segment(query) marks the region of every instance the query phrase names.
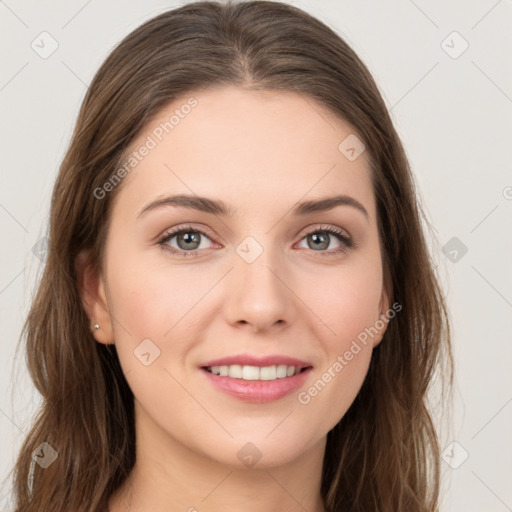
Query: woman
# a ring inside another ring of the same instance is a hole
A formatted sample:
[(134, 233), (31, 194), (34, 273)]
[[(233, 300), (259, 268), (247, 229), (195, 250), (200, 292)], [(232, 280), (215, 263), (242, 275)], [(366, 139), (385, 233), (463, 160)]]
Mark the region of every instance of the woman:
[(30, 373), (44, 400), (39, 416), (22, 448), (15, 469), (16, 512), (41, 511), (281, 510), (418, 512), (438, 510), (440, 480), (439, 445), (425, 398), (435, 371), (445, 372), (451, 384), (452, 357), (447, 309), (431, 263), (409, 165), (376, 84), (362, 62), (336, 33), (303, 11), (279, 2), (196, 2), (158, 15), (127, 36), (110, 54), (89, 87), (53, 192), (48, 255), (44, 274), (24, 328)]

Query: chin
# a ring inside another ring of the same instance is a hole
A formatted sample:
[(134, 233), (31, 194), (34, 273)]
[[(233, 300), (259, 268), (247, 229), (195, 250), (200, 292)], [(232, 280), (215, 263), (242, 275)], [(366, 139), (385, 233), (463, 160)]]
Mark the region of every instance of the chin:
[(274, 439), (271, 439), (272, 435), (265, 439), (266, 433), (252, 436), (248, 434), (242, 437), (233, 439), (225, 443), (215, 443), (216, 448), (212, 452), (212, 442), (203, 452), (205, 456), (214, 461), (222, 464), (234, 469), (265, 469), (275, 468), (292, 462), (297, 459), (307, 451), (308, 447), (303, 439), (293, 437), (286, 433), (280, 436), (276, 435)]

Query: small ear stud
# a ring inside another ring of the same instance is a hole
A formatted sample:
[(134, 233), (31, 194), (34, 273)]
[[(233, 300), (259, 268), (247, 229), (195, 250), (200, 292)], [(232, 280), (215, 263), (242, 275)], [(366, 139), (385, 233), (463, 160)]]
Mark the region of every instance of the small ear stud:
[(96, 330), (100, 328), (100, 324), (96, 323), (93, 325), (94, 330), (95, 329)]

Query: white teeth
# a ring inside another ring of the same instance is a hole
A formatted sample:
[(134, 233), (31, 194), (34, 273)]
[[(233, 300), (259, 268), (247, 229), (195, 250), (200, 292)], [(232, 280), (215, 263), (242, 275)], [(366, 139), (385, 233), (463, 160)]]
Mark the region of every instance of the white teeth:
[(273, 380), (277, 379), (277, 373), (276, 366), (272, 366), (268, 367), (263, 367), (259, 369), (260, 380)]
[(277, 367), (277, 378), (283, 378), (287, 376), (287, 366), (285, 365), (280, 365), (278, 366)]
[(242, 378), (242, 366), (238, 365), (232, 365), (228, 367), (229, 369), (229, 374), (228, 372), (229, 377), (234, 378)]
[(242, 371), (242, 378), (245, 380), (259, 380), (260, 375), (260, 371), (259, 367), (253, 366), (243, 366)]
[(225, 377), (236, 378), (246, 380), (262, 380), (269, 381), (293, 376), (294, 375), (300, 373), (300, 369), (293, 366), (281, 365), (275, 366), (277, 365), (263, 367), (235, 365), (224, 365), (222, 366), (213, 366), (207, 369), (213, 374)]

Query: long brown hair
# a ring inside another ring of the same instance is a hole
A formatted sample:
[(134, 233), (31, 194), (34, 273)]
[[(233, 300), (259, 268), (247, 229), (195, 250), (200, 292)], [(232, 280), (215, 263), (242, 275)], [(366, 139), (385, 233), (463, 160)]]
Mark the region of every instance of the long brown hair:
[[(377, 206), (379, 235), (383, 252), (384, 280), (394, 299), (404, 309), (391, 320), (380, 344), (374, 350), (365, 383), (348, 411), (327, 436), (321, 491), (327, 512), (431, 512), (438, 510), (440, 489), (440, 454), (438, 436), (427, 406), (427, 393), (438, 370), (452, 387), (453, 363), (448, 314), (420, 221), (425, 217), (419, 202), (407, 158), (380, 93), (368, 69), (349, 46), (331, 28), (296, 7), (273, 1), (249, 1), (237, 3), (196, 2), (165, 12), (142, 24), (119, 43), (96, 73), (83, 101), (68, 151), (63, 159), (52, 196), (47, 259), (38, 290), (23, 328), (29, 373), (42, 398), (41, 409), (22, 447), (13, 473), (16, 512), (106, 511), (108, 498), (130, 473), (135, 461), (135, 443), (133, 397), (120, 366), (114, 345), (96, 343), (80, 298), (75, 263), (80, 250), (90, 249), (94, 262), (100, 270), (112, 203), (122, 184), (100, 200), (94, 194), (117, 170), (127, 148), (152, 117), (172, 101), (202, 89), (232, 85), (249, 89), (293, 91), (318, 102), (339, 118), (349, 122), (367, 148)], [(58, 453), (57, 461), (44, 470), (31, 455), (45, 441)]]

